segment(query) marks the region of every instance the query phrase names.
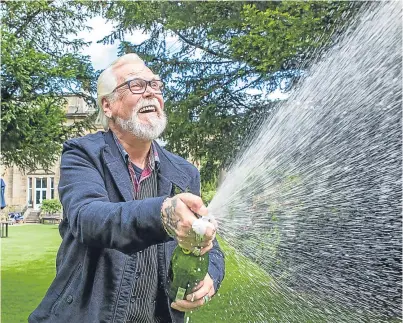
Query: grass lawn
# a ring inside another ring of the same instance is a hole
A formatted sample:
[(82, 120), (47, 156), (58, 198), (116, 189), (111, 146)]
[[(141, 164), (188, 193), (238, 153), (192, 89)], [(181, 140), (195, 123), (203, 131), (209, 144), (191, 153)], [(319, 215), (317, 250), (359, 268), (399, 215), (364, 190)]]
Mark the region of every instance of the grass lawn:
[[(354, 315), (344, 313), (342, 319), (337, 319), (334, 315), (337, 311), (325, 317), (322, 309), (313, 309), (304, 302), (298, 301), (297, 297), (276, 292), (271, 283), (270, 277), (257, 266), (246, 259), (236, 254), (232, 249), (221, 242), (224, 251), (226, 255), (226, 277), (218, 293), (211, 302), (201, 309), (193, 313), (189, 313), (187, 323), (206, 323), (293, 322), (297, 323), (308, 322), (318, 323), (323, 322), (354, 322)], [(1, 239), (2, 262), (1, 275), (1, 322), (8, 323), (27, 322), (27, 317), (42, 299), (55, 274), (55, 256), (61, 241), (57, 225), (16, 225), (9, 228), (9, 237)]]
[(55, 256), (61, 241), (57, 225), (14, 225), (9, 228), (9, 237), (1, 239), (1, 322), (8, 323), (26, 322), (29, 315), (41, 300), (55, 275)]

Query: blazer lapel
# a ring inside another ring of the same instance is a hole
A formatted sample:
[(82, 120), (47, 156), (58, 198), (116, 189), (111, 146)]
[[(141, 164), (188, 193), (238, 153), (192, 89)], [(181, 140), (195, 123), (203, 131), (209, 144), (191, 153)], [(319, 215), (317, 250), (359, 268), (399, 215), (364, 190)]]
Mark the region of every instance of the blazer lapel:
[(129, 173), (126, 165), (115, 143), (111, 131), (105, 133), (105, 140), (108, 145), (104, 148), (103, 152), (103, 156), (105, 164), (111, 175), (120, 193), (125, 201), (130, 201), (134, 199), (133, 192), (133, 188)]
[(157, 150), (160, 161), (159, 174), (159, 186), (158, 190), (159, 196), (164, 195), (170, 195), (178, 193), (173, 191), (173, 187), (178, 187), (183, 193), (187, 190), (190, 180), (189, 176), (176, 166), (176, 163), (171, 160), (166, 154), (164, 150), (154, 141), (155, 146)]
[(171, 195), (172, 195), (172, 182), (165, 177), (164, 176), (160, 171), (158, 174), (158, 196)]
[[(103, 155), (105, 164), (111, 175), (120, 193), (126, 202), (134, 199), (133, 194), (133, 189), (129, 173), (127, 167), (113, 138), (112, 132), (109, 131), (105, 133), (105, 138), (106, 146), (103, 151)], [(160, 146), (154, 141), (160, 161), (158, 172), (158, 196), (160, 196), (176, 194), (178, 192), (173, 192), (173, 187), (178, 187), (182, 193), (186, 191), (190, 180), (189, 176), (180, 169), (176, 167), (175, 163), (168, 157)]]

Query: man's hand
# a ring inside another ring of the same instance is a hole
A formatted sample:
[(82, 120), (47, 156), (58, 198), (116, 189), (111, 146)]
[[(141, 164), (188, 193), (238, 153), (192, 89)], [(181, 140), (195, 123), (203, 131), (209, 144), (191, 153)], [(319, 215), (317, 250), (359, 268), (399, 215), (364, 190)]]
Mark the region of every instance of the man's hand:
[(216, 230), (213, 224), (207, 227), (206, 232), (202, 238), (195, 233), (192, 228), (192, 224), (197, 218), (194, 213), (207, 217), (208, 211), (200, 197), (189, 193), (182, 193), (166, 200), (165, 201), (162, 206), (162, 220), (165, 227), (169, 234), (175, 238), (181, 247), (192, 251), (196, 248), (201, 248), (200, 253), (201, 255), (207, 252), (212, 248)]
[(175, 302), (171, 303), (171, 307), (179, 311), (185, 312), (195, 310), (204, 305), (211, 299), (215, 293), (214, 284), (213, 286), (213, 281), (208, 273), (204, 280), (199, 283), (193, 290), (193, 293), (189, 294), (186, 298), (186, 300), (179, 300)]

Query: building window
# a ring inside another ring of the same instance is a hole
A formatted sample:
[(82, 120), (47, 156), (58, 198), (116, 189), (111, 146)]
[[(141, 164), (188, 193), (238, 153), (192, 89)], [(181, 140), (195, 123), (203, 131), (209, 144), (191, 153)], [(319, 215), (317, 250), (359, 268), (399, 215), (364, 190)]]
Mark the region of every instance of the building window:
[(33, 180), (32, 182), (32, 177), (28, 177), (28, 191), (27, 202), (28, 206), (32, 207), (33, 203), (33, 197), (32, 192), (33, 188), (32, 186)]
[(54, 177), (50, 177), (50, 198), (53, 199), (54, 199)]
[(35, 198), (35, 202), (36, 206), (39, 206), (43, 203), (41, 202), (47, 198), (47, 178), (43, 177), (41, 178), (37, 177), (36, 180)]

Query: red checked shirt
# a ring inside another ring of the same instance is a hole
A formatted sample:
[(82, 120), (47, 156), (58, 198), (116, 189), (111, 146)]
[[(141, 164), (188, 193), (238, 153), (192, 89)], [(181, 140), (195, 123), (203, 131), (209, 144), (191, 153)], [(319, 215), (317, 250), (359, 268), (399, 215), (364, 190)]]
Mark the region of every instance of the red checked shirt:
[[(158, 253), (156, 245), (152, 245), (136, 254), (137, 259), (135, 276), (133, 280), (130, 301), (125, 323), (154, 323), (167, 322), (167, 317), (160, 317), (156, 315), (156, 309), (160, 306), (164, 306), (164, 304), (157, 304), (158, 294), (162, 292), (158, 287), (158, 280), (161, 279), (158, 274)], [(146, 167), (142, 170), (139, 179), (137, 176), (128, 154), (115, 135), (113, 136), (122, 156), (126, 163), (129, 171), (133, 186), (133, 195), (134, 199), (138, 200), (157, 196), (157, 171), (159, 167), (159, 158), (153, 142), (146, 163)]]
[[(134, 198), (139, 200), (139, 194), (141, 189), (145, 190), (150, 191), (150, 185), (142, 185), (142, 183), (152, 175), (154, 170), (158, 169), (160, 161), (158, 154), (153, 142), (152, 142), (146, 166), (142, 171), (140, 178), (137, 177), (133, 166), (131, 162), (128, 154), (123, 147), (114, 133), (113, 135), (116, 143), (127, 165), (130, 175), (133, 186)], [(151, 195), (145, 193), (152, 193), (150, 192), (143, 192), (143, 198), (148, 197), (154, 197)]]

